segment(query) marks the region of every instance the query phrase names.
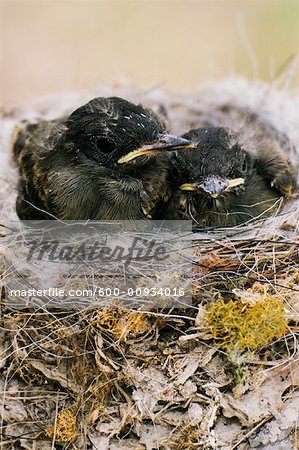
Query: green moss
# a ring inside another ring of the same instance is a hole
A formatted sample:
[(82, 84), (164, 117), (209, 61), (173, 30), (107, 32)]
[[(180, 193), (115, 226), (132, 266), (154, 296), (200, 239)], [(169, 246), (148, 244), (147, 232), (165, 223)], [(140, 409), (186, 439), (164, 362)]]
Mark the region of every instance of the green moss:
[(268, 295), (266, 295), (253, 304), (245, 303), (239, 299), (226, 302), (221, 297), (210, 305), (206, 310), (205, 317), (213, 337), (217, 342), (220, 347), (225, 349), (230, 352), (235, 351), (253, 350), (271, 343), (275, 338), (279, 338), (287, 332), (287, 322), (284, 311), (283, 302), (281, 299)]

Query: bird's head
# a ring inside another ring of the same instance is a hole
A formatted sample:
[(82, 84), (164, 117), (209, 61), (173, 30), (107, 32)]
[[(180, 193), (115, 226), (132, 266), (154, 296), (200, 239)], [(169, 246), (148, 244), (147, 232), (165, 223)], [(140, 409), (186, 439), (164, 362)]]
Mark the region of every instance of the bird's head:
[(99, 97), (80, 107), (71, 114), (67, 121), (66, 141), (73, 143), (76, 149), (82, 153), (87, 158), (102, 166), (113, 169), (117, 168), (123, 171), (134, 164), (139, 165), (145, 165), (150, 157), (165, 154), (169, 151), (173, 151), (191, 146), (190, 142), (184, 138), (172, 136), (167, 133), (164, 126), (157, 116), (151, 111), (120, 98), (116, 97), (105, 98)]
[(183, 191), (189, 191), (202, 197), (208, 199), (221, 201), (222, 198), (233, 195), (238, 195), (246, 189), (246, 185), (253, 172), (253, 158), (236, 143), (231, 144), (231, 138), (229, 130), (224, 128), (203, 128), (192, 130), (183, 136), (183, 137), (195, 143), (197, 147), (191, 151), (185, 150), (177, 154), (176, 158), (180, 165), (181, 176), (179, 189)]

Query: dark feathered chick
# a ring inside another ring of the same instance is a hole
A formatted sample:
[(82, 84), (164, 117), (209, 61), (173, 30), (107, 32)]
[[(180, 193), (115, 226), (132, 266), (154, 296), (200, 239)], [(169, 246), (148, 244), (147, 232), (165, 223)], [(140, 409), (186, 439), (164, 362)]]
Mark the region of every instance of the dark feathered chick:
[(169, 160), (167, 151), (188, 147), (190, 143), (185, 139), (168, 135), (161, 121), (154, 113), (140, 105), (135, 105), (121, 98), (96, 98), (76, 110), (68, 117), (52, 121), (44, 121), (34, 124), (25, 124), (17, 131), (13, 146), (13, 154), (20, 173), (19, 190), (17, 200), (17, 213), (21, 219), (50, 219), (56, 218), (68, 220), (92, 219), (97, 220), (126, 219), (140, 219), (149, 218), (156, 205), (167, 193), (166, 179), (168, 174)]
[(171, 179), (173, 194), (171, 198), (160, 211), (160, 216), (169, 219), (193, 219), (195, 225), (199, 227), (231, 227), (249, 221), (254, 218), (268, 216), (278, 211), (282, 204), (282, 198), (290, 198), (294, 193), (296, 186), (293, 170), (286, 156), (277, 146), (265, 146), (259, 154), (254, 155), (249, 152), (238, 143), (236, 136), (228, 128), (195, 128), (182, 136), (192, 141), (197, 147), (191, 150), (184, 150), (173, 157), (173, 169)]

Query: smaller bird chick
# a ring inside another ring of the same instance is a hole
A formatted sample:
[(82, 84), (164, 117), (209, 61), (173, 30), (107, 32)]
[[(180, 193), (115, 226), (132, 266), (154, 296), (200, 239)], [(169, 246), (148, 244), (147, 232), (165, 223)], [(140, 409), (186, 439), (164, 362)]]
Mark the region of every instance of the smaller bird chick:
[(46, 219), (77, 220), (129, 220), (150, 218), (157, 203), (167, 195), (167, 182), (169, 163), (168, 152), (190, 147), (190, 142), (184, 138), (172, 136), (168, 134), (162, 121), (150, 110), (117, 97), (96, 98), (75, 110), (70, 116), (55, 120), (23, 125), (17, 132), (13, 144), (13, 156), (18, 166), (20, 177), (16, 207), (18, 216), (23, 220)]
[(282, 199), (289, 199), (295, 191), (296, 185), (294, 172), (285, 154), (278, 148), (274, 146), (266, 147), (258, 154), (254, 155), (247, 151), (238, 143), (237, 138), (228, 128), (219, 127), (217, 128), (203, 128), (193, 129), (182, 136), (193, 142), (196, 148), (191, 150), (184, 150), (176, 154), (172, 159), (173, 169), (171, 179), (173, 191), (172, 197), (160, 211), (160, 215), (167, 219), (192, 219), (196, 228), (213, 227), (232, 227), (249, 221), (255, 218), (268, 216), (278, 212), (282, 204)]

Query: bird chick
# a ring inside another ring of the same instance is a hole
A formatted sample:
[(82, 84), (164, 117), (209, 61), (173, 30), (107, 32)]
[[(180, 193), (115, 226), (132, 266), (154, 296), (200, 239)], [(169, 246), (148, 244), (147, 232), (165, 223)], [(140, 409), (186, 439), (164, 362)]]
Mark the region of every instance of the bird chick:
[(266, 147), (256, 155), (251, 154), (237, 142), (237, 137), (227, 128), (220, 127), (216, 128), (203, 128), (193, 129), (182, 136), (198, 146), (192, 150), (183, 150), (172, 158), (173, 169), (171, 179), (173, 190), (172, 197), (160, 211), (160, 215), (167, 219), (192, 219), (196, 228), (211, 227), (232, 227), (259, 217), (265, 217), (278, 212), (282, 204), (282, 198), (291, 198), (296, 188), (296, 184), (293, 170), (285, 154), (276, 147)]
[(109, 98), (96, 98), (74, 111), (70, 116), (55, 120), (25, 124), (17, 132), (13, 144), (13, 156), (18, 166), (20, 176), (16, 206), (18, 216), (24, 220), (44, 219), (83, 220), (143, 219), (150, 218), (156, 205), (167, 193), (166, 179), (168, 175), (169, 159), (167, 152), (190, 147), (190, 141), (169, 135), (160, 119), (151, 111), (120, 98)]

